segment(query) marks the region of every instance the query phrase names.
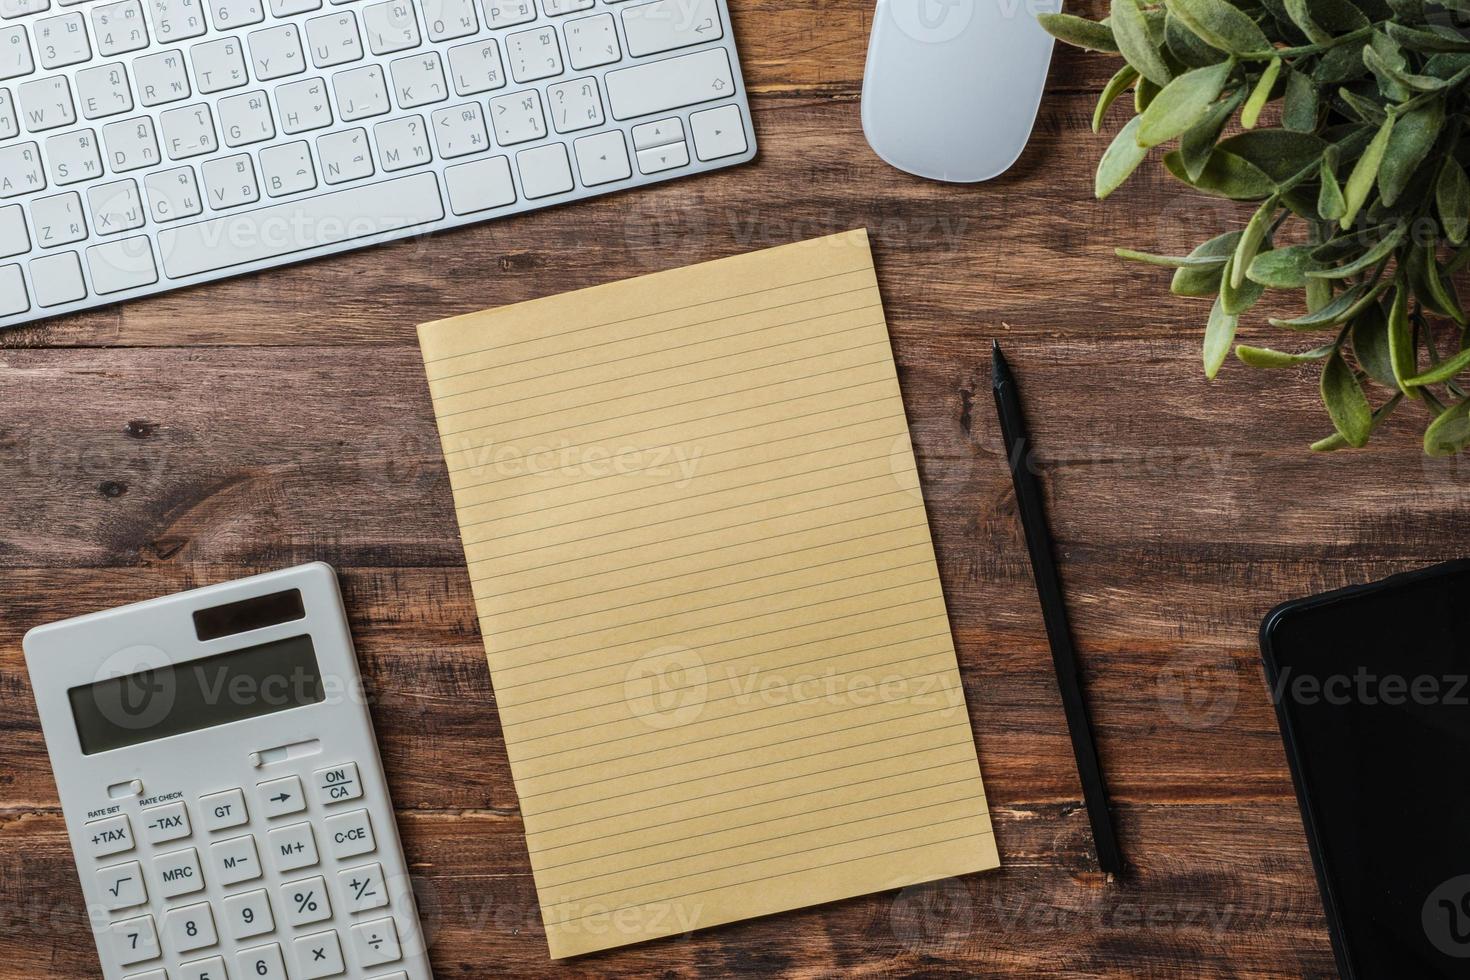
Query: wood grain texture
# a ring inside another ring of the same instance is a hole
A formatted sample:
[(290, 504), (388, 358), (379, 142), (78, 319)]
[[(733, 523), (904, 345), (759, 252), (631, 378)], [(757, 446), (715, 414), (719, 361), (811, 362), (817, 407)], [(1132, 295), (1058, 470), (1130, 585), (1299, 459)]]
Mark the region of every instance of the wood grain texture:
[[(1331, 952), (1255, 642), (1260, 617), (1280, 600), (1464, 554), (1470, 534), (1470, 462), (1423, 460), (1414, 417), (1393, 423), (1370, 453), (1316, 458), (1304, 446), (1325, 432), (1311, 371), (1263, 375), (1231, 364), (1213, 385), (1201, 380), (1198, 347), (1205, 306), (1168, 296), (1165, 275), (1114, 261), (1112, 245), (1182, 249), (1240, 218), (1235, 207), (1202, 203), (1149, 169), (1103, 205), (1091, 199), (1091, 170), (1107, 139), (1089, 134), (1092, 97), (1115, 67), (1109, 58), (1059, 49), (1032, 145), (1010, 174), (978, 188), (941, 187), (890, 171), (865, 147), (858, 103), (871, 2), (733, 0), (763, 155), (748, 167), (0, 334), (0, 979), (92, 977), (97, 969), (20, 651), (21, 634), (38, 623), (310, 559), (339, 567), (439, 976), (664, 974), (1237, 977), (1330, 976)], [(871, 231), (1003, 861), (999, 873), (884, 894), (560, 964), (549, 963), (413, 330), (417, 322), (864, 225)], [(988, 343), (1002, 337), (1020, 376), (1042, 461), (1103, 757), (1132, 871), (1112, 884), (1098, 875), (988, 390)], [(1263, 342), (1272, 332), (1253, 318), (1243, 333)]]

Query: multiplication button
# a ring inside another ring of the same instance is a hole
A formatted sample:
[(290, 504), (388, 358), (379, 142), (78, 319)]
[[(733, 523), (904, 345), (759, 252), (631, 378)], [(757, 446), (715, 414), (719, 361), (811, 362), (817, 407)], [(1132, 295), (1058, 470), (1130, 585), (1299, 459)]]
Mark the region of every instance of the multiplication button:
[(248, 822), (249, 817), (242, 790), (236, 788), (202, 797), (198, 801), (206, 830), (213, 832), (240, 826)]
[(307, 980), (317, 980), (342, 974), (345, 970), (338, 934), (330, 931), (298, 938), (293, 941), (300, 975)]
[(132, 850), (135, 845), (130, 822), (126, 814), (115, 816), (85, 824), (83, 828), (83, 834), (89, 846), (88, 850), (92, 857), (99, 858)]
[(145, 834), (149, 843), (157, 845), (189, 837), (192, 833), (186, 806), (181, 800), (172, 803), (143, 810), (141, 816), (144, 824)]
[(314, 775), (318, 800), (324, 806), (361, 798), (363, 793), (356, 763), (346, 763), (330, 768), (316, 771)]
[(257, 784), (258, 799), (267, 818), (273, 818), (302, 812), (307, 807), (300, 778), (293, 775)]

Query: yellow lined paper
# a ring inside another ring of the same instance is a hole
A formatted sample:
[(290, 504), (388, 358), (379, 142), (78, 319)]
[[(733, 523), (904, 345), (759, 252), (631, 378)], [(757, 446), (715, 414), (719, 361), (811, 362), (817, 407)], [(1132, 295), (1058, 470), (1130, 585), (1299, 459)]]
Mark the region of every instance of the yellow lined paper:
[(562, 957), (999, 865), (866, 233), (858, 231), (425, 325), (420, 337), (551, 953)]

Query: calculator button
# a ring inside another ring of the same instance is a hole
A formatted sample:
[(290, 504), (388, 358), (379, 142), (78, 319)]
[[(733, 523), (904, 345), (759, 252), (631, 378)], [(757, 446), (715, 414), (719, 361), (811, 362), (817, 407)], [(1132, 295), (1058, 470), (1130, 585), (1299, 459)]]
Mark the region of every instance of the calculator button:
[(289, 926), (296, 927), (330, 919), (332, 912), (324, 878), (319, 876), (280, 886), (281, 899), (285, 906), (285, 915)]
[(90, 844), (90, 853), (93, 858), (100, 858), (132, 850), (135, 844), (128, 816), (124, 814), (89, 823), (84, 825), (84, 835)]
[(299, 974), (306, 980), (317, 980), (342, 974), (345, 970), (338, 934), (334, 931), (325, 932), (295, 939), (293, 943), (297, 960)]
[(165, 913), (164, 930), (171, 948), (179, 953), (186, 953), (216, 945), (218, 940), (214, 919), (208, 903), (200, 903), (188, 907), (173, 909)]
[(184, 803), (180, 801), (144, 810), (140, 813), (144, 822), (145, 835), (150, 844), (161, 844), (188, 837), (192, 833), (187, 811)]
[(148, 900), (141, 866), (137, 861), (103, 869), (96, 873), (102, 893), (104, 906), (109, 911), (117, 911), (146, 904)]
[(228, 975), (223, 957), (215, 956), (207, 959), (193, 961), (183, 964), (180, 968), (180, 975), (183, 980), (228, 980)]
[(257, 784), (258, 797), (267, 818), (274, 818), (300, 812), (307, 807), (300, 778), (294, 775)]
[(376, 846), (369, 813), (366, 808), (332, 817), (324, 821), (329, 847), (334, 857), (341, 859), (367, 854), (375, 850)]
[(318, 801), (324, 806), (360, 798), (363, 794), (356, 763), (346, 763), (342, 765), (317, 771), (314, 775)]
[(400, 961), (401, 953), (395, 922), (391, 917), (377, 920), (352, 927), (353, 944), (359, 961), (365, 968)]
[(273, 856), (277, 870), (283, 873), (316, 865), (319, 859), (311, 823), (303, 822), (270, 831), (268, 847)]
[(205, 886), (197, 852), (195, 848), (187, 848), (182, 850), (159, 856), (154, 861), (155, 869), (161, 881), (161, 891), (164, 896), (170, 898), (197, 892)]
[(152, 970), (146, 973), (138, 974), (131, 974), (124, 978), (124, 980), (169, 980), (166, 970), (159, 969), (157, 970)]
[(249, 818), (243, 793), (240, 789), (233, 789), (203, 797), (199, 801), (205, 828), (212, 832), (232, 828), (247, 823)]
[(268, 893), (263, 889), (228, 897), (223, 902), (227, 929), (234, 940), (242, 940), (274, 931), (275, 925)]
[(263, 872), (259, 859), (254, 837), (246, 835), (210, 845), (211, 855), (216, 873), (221, 883), (226, 886), (259, 879)]
[(280, 946), (273, 943), (241, 951), (236, 954), (238, 973), (249, 980), (286, 980), (287, 976)]
[(121, 965), (126, 966), (158, 958), (161, 953), (154, 921), (150, 914), (112, 924), (109, 931), (116, 958)]
[(375, 863), (361, 867), (345, 870), (338, 873), (339, 891), (345, 898), (349, 912), (356, 913), (382, 907), (389, 903), (381, 865)]

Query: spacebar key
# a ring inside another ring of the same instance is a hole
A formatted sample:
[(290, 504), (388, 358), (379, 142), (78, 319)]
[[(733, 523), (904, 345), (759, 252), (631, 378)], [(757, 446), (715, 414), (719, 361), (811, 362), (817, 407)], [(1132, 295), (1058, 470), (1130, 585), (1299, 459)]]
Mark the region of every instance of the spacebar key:
[(159, 249), (167, 277), (177, 279), (361, 240), (385, 240), (406, 229), (443, 219), (444, 213), (436, 175), (428, 172), (248, 211), (243, 211), (184, 226), (164, 229), (158, 235)]
[(639, 65), (610, 72), (604, 78), (614, 117), (621, 120), (728, 97), (735, 91), (728, 53), (722, 46), (682, 56)]

